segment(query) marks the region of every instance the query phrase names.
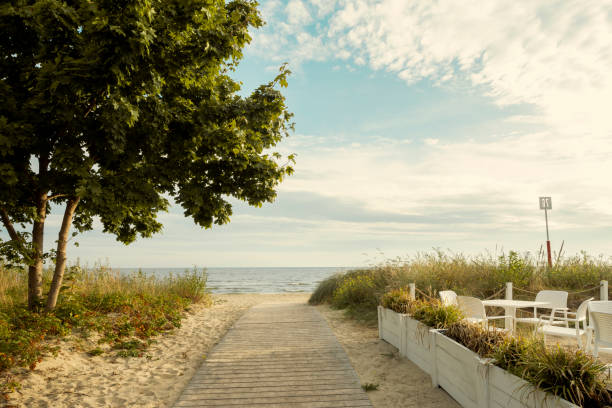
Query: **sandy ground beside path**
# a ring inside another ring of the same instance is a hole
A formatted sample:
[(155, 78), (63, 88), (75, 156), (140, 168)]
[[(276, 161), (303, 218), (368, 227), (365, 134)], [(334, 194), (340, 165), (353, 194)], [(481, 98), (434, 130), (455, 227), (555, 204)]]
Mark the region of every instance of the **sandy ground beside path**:
[(397, 349), (378, 338), (378, 329), (366, 327), (344, 317), (343, 311), (333, 310), (326, 305), (316, 306), (326, 319), (340, 342), (346, 351), (353, 366), (359, 376), (362, 383), (370, 383), (379, 384), (378, 390), (367, 392), (375, 408), (418, 408), (453, 408), (460, 407), (446, 392), (439, 388), (432, 388), (431, 377), (422, 371), (408, 359), (399, 356)]
[(85, 344), (77, 339), (59, 343), (61, 350), (57, 357), (45, 359), (34, 371), (26, 371), (19, 377), (22, 384), (20, 392), (13, 393), (8, 403), (13, 407), (48, 407), (59, 408), (96, 407), (127, 407), (158, 408), (170, 406), (179, 395), (205, 357), (220, 340), (231, 326), (248, 308), (259, 303), (292, 302), (306, 302), (310, 294), (238, 294), (214, 295), (215, 304), (208, 308), (194, 304), (187, 316), (183, 319), (181, 327), (172, 333), (157, 337), (155, 342), (145, 353), (147, 357), (137, 358), (117, 358), (110, 353), (94, 357), (85, 354), (96, 344)]

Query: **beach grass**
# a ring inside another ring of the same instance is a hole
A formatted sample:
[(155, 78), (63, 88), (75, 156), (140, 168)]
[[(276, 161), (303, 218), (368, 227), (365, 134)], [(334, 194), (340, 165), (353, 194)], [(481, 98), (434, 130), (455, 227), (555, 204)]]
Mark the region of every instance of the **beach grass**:
[(439, 290), (453, 290), (459, 294), (485, 298), (496, 295), (502, 298), (506, 282), (513, 282), (514, 291), (513, 297), (517, 299), (533, 299), (537, 291), (544, 289), (566, 290), (570, 292), (568, 303), (571, 307), (575, 307), (585, 298), (590, 296), (599, 297), (599, 284), (601, 280), (612, 280), (612, 261), (603, 257), (595, 257), (583, 252), (574, 256), (556, 257), (552, 268), (547, 268), (542, 256), (512, 251), (498, 255), (486, 254), (473, 256), (437, 250), (431, 252), (421, 253), (407, 259), (395, 259), (383, 262), (370, 268), (354, 270), (335, 275), (321, 282), (308, 301), (312, 304), (328, 303), (333, 307), (346, 310), (350, 316), (364, 316), (366, 320), (376, 319), (376, 313), (359, 313), (360, 310), (373, 310), (380, 301), (383, 294), (393, 289), (405, 287), (410, 283), (415, 283), (418, 290), (434, 298)]
[[(193, 270), (161, 278), (146, 275), (140, 272), (126, 275), (102, 266), (91, 268), (73, 266), (68, 269), (56, 309), (52, 313), (34, 312), (27, 309), (26, 297), (27, 285), (27, 272), (18, 268), (9, 268), (0, 264), (0, 373), (5, 373), (16, 367), (28, 367), (32, 369), (46, 356), (53, 354), (58, 349), (48, 340), (64, 338), (70, 334), (86, 338), (95, 333), (101, 346), (89, 351), (90, 356), (109, 352), (124, 357), (143, 356), (152, 336), (178, 328), (185, 312), (192, 303), (211, 303), (211, 298), (206, 289), (206, 273), (202, 270)], [(7, 392), (16, 385), (11, 381), (4, 381), (2, 392)], [(47, 289), (51, 278), (51, 271), (44, 271), (44, 282)]]

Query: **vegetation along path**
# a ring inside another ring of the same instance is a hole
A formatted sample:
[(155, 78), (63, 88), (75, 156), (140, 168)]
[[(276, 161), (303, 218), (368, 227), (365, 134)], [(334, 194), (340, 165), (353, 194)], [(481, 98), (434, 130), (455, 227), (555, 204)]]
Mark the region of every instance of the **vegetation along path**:
[(346, 354), (326, 322), (316, 309), (305, 304), (287, 303), (257, 305), (245, 313), (215, 348), (202, 366), (196, 373), (175, 404), (176, 407), (302, 407), (306, 408), (341, 407), (372, 407), (370, 400), (363, 390)]

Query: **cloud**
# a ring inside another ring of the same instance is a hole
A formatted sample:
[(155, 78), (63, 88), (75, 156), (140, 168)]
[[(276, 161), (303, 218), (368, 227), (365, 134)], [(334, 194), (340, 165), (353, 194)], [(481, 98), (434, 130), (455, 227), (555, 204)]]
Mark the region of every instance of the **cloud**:
[[(609, 134), (612, 130), (612, 123), (609, 119), (609, 102), (612, 98), (612, 2), (596, 0), (550, 1), (457, 1), (347, 0), (342, 2), (304, 1), (292, 0), (285, 9), (272, 14), (266, 31), (256, 34), (252, 51), (279, 61), (289, 60), (295, 66), (308, 60), (349, 59), (356, 65), (366, 64), (372, 69), (392, 72), (409, 84), (425, 79), (450, 87), (468, 83), (490, 96), (498, 105), (529, 104), (534, 105), (539, 121), (566, 133), (586, 135)], [(286, 21), (295, 22), (288, 31), (284, 25)]]
[(311, 22), (312, 20), (309, 12), (306, 8), (302, 1), (298, 0), (291, 0), (288, 4), (285, 9), (287, 16), (289, 24), (296, 25), (305, 25)]
[(542, 222), (536, 199), (542, 195), (551, 195), (556, 204), (551, 219), (556, 228), (584, 228), (612, 224), (612, 196), (603, 189), (612, 173), (612, 162), (604, 159), (612, 154), (612, 146), (606, 138), (593, 139), (587, 144), (576, 138), (558, 138), (547, 132), (499, 137), (486, 142), (467, 141), (439, 142), (433, 148), (427, 144), (416, 146), (392, 140), (331, 149), (322, 147), (302, 153), (296, 167), (296, 174), (284, 182), (281, 188), (281, 192), (307, 192), (330, 198), (333, 205), (339, 200), (348, 200), (364, 210), (405, 217), (432, 226), (443, 223), (448, 228), (458, 230), (475, 229), (478, 224), (482, 230), (499, 229), (520, 231), (526, 228), (538, 228)]

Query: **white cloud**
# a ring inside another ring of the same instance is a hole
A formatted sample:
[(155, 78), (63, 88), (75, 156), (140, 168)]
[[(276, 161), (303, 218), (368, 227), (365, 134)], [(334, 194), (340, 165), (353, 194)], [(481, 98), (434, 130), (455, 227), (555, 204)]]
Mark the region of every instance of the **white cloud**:
[[(409, 84), (427, 77), (440, 85), (469, 82), (489, 95), (500, 105), (526, 103), (535, 106), (541, 122), (567, 133), (580, 134), (604, 134), (612, 132), (612, 122), (609, 118), (609, 104), (612, 99), (612, 2), (608, 0), (536, 1), (440, 1), (420, 0), (409, 2), (402, 0), (347, 0), (338, 3), (310, 0), (310, 14), (305, 3), (292, 0), (283, 13), (275, 13), (266, 32), (257, 34), (253, 49), (280, 61), (288, 60), (297, 65), (306, 60), (327, 58), (352, 59), (355, 65), (368, 64), (372, 69), (392, 71)], [(306, 26), (311, 15), (328, 18), (330, 23)], [(295, 21), (292, 34), (283, 27), (282, 21)], [(271, 42), (279, 46), (269, 48)]]
[(288, 4), (285, 9), (287, 16), (288, 22), (293, 25), (304, 25), (308, 24), (313, 20), (310, 14), (303, 3), (299, 0), (291, 0)]
[(604, 158), (612, 156), (612, 146), (606, 138), (593, 138), (588, 145), (578, 138), (559, 138), (547, 132), (533, 134), (507, 136), (484, 143), (471, 141), (449, 142), (438, 142), (435, 149), (404, 144), (400, 141), (377, 142), (335, 149), (321, 148), (300, 155), (295, 175), (284, 182), (281, 191), (314, 192), (333, 198), (351, 199), (372, 211), (437, 217), (441, 220), (451, 218), (447, 225), (449, 230), (466, 231), (464, 220), (453, 226), (452, 218), (463, 219), (469, 213), (494, 211), (498, 216), (494, 222), (484, 217), (473, 221), (484, 229), (523, 230), (527, 228), (539, 228), (542, 221), (537, 205), (537, 196), (551, 195), (556, 204), (551, 220), (556, 228), (585, 228), (612, 224), (612, 194), (604, 189), (612, 172), (612, 162)]

